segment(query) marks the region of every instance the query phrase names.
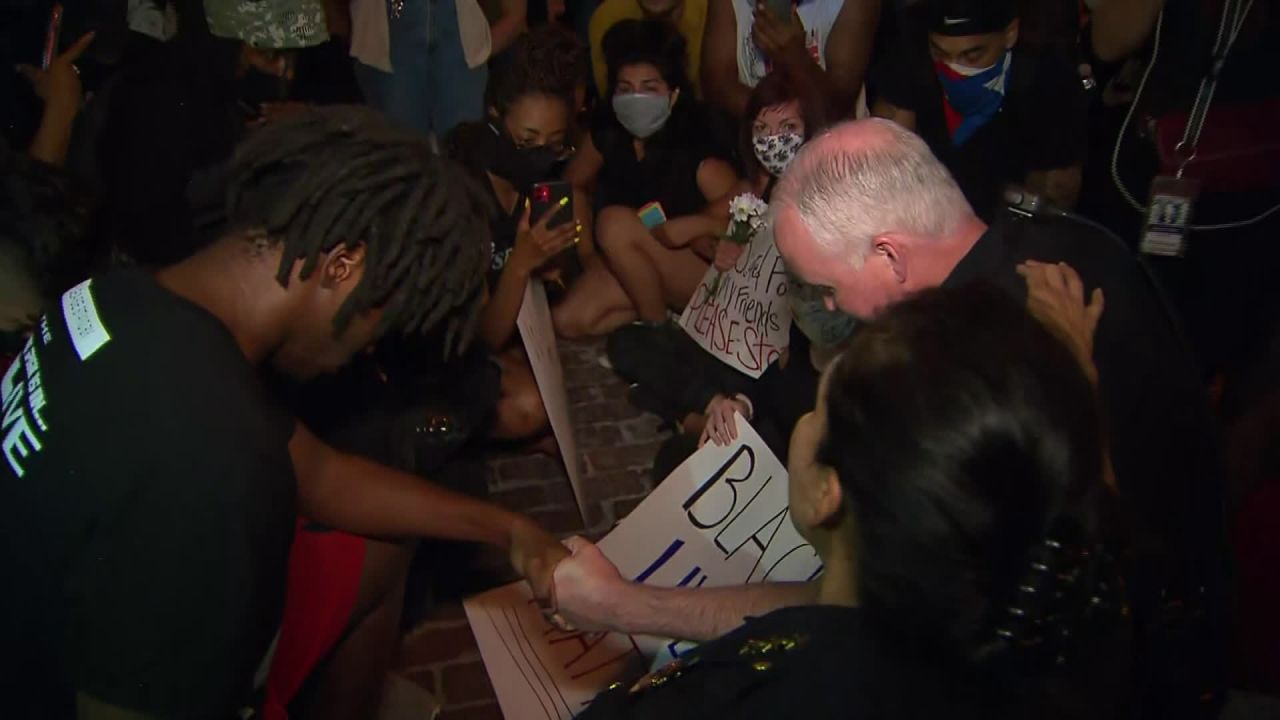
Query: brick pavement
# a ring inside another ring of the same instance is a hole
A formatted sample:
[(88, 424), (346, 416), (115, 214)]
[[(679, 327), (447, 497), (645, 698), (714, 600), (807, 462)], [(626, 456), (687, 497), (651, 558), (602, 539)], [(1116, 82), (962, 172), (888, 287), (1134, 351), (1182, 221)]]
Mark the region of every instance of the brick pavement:
[[(600, 536), (627, 513), (652, 489), (648, 469), (666, 433), (659, 432), (658, 419), (634, 409), (626, 400), (626, 386), (610, 371), (597, 363), (603, 352), (603, 341), (561, 343), (560, 349), (579, 449), (584, 457), (585, 529), (575, 507), (572, 492), (560, 462), (540, 455), (508, 455), (489, 458), (488, 481), (491, 499), (511, 509), (531, 514), (554, 533)], [(441, 720), (500, 720), (502, 716), (459, 601), (438, 601), (403, 639), (399, 672), (432, 693), (444, 706)]]

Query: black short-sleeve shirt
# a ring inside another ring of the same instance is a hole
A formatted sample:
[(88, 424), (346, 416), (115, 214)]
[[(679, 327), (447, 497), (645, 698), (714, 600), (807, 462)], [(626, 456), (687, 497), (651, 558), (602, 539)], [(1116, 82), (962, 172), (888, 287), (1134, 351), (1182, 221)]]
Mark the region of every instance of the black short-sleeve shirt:
[(490, 201), (489, 214), (492, 248), (490, 266), (486, 277), (491, 289), (495, 286), (513, 249), (523, 208), (524, 198), (520, 196), (512, 210), (503, 209), (486, 171), (492, 166), (498, 150), (498, 135), (489, 123), (476, 122), (459, 124), (449, 135), (445, 142), (447, 156), (461, 163), (483, 190)]
[(1025, 260), (1068, 263), (1081, 275), (1087, 297), (1095, 288), (1102, 288), (1106, 303), (1094, 340), (1094, 358), (1099, 374), (1100, 403), (1117, 481), (1137, 520), (1139, 554), (1166, 556), (1178, 564), (1197, 552), (1212, 554), (1216, 529), (1215, 503), (1220, 502), (1207, 402), (1192, 356), (1150, 277), (1122, 242), (1078, 221), (1061, 218), (1019, 219), (1006, 212), (978, 241), (943, 284), (950, 287), (976, 282), (992, 283), (1024, 301), (1027, 285), (1015, 268)]
[(697, 175), (702, 162), (712, 157), (732, 162), (732, 130), (714, 109), (690, 97), (680, 97), (665, 128), (647, 140), (644, 160), (637, 159), (632, 136), (619, 124), (607, 103), (598, 104), (592, 123), (591, 140), (604, 159), (597, 181), (595, 207), (601, 208), (613, 205), (638, 208), (655, 201), (660, 202), (668, 219), (700, 212), (709, 203), (698, 188)]
[(1006, 82), (1006, 94), (998, 114), (961, 146), (954, 146), (947, 126), (942, 86), (925, 45), (904, 40), (896, 49), (885, 54), (872, 71), (872, 84), (877, 95), (896, 107), (916, 114), (916, 130), (954, 177), (978, 215), (989, 222), (1001, 206), (1003, 189), (1007, 183), (1024, 183), (1028, 173), (1077, 166), (1084, 161), (1087, 133), (1087, 100), (1075, 64), (1067, 57), (1014, 50)]
[(226, 328), (207, 311), (163, 289), (141, 271), (112, 272), (76, 287), (44, 318), (20, 357), (4, 375), (3, 459), (0, 465), (0, 564), (6, 575), (0, 619), (7, 654), (24, 662), (0, 684), (23, 683), (27, 689), (5, 694), (6, 702), (33, 702), (30, 717), (63, 717), (78, 691), (113, 705), (160, 717), (225, 718), (250, 701), (254, 677), (278, 628), (295, 517), (295, 481), (288, 451), (294, 421), (266, 397), (258, 376)]

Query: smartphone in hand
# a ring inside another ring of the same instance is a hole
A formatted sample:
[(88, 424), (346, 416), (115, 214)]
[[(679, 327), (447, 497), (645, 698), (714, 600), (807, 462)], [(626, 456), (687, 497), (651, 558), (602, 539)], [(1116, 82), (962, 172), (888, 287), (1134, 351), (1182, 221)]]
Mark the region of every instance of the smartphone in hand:
[(642, 206), (636, 213), (645, 227), (650, 230), (665, 223), (668, 219), (660, 202), (655, 201)]
[(64, 7), (59, 3), (55, 3), (50, 13), (41, 59), (41, 68), (47, 70), (53, 60), (60, 51), (60, 40)]
[(571, 184), (563, 181), (538, 182), (532, 186), (530, 197), (530, 224), (533, 225), (539, 222), (547, 212), (554, 209), (554, 213), (547, 224), (548, 229), (553, 229), (568, 222), (574, 222), (573, 194)]

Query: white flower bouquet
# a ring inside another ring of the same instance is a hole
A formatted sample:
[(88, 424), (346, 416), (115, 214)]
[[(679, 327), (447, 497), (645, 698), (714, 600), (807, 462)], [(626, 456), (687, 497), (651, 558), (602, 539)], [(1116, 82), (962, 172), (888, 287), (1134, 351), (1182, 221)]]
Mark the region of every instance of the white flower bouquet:
[[(762, 199), (751, 193), (744, 193), (733, 198), (730, 204), (730, 223), (727, 232), (721, 236), (722, 240), (729, 241), (741, 246), (747, 246), (765, 221), (765, 216), (768, 206)], [(721, 273), (707, 292), (707, 299), (716, 296), (724, 273)]]

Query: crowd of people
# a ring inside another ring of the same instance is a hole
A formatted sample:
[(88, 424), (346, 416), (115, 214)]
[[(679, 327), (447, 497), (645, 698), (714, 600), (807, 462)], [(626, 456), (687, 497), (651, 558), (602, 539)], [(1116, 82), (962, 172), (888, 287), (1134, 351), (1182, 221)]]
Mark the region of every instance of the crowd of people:
[[(1280, 37), (1276, 0), (572, 0), (18, 0), (0, 13), (0, 59), (16, 68), (0, 84), (0, 390), (4, 408), (0, 564), (9, 580), (0, 609), (6, 718), (372, 718), (396, 652), (412, 563), (444, 540), (491, 544), (506, 553), (554, 624), (586, 631), (616, 631), (702, 642), (667, 668), (602, 693), (582, 717), (1208, 718), (1280, 702), (1279, 535), (1270, 518), (1280, 507), (1280, 292), (1268, 273), (1280, 255), (1280, 83), (1267, 48)], [(587, 538), (556, 538), (527, 517), (487, 501), (470, 468), (493, 451), (559, 454), (518, 322), (532, 283), (543, 286), (561, 339), (604, 338), (602, 362), (630, 384), (628, 399), (672, 431), (652, 463), (655, 483), (704, 445), (733, 443), (744, 417), (789, 469), (790, 518), (824, 563), (813, 581), (707, 589), (655, 587), (628, 581)], [(782, 258), (791, 328), (787, 346), (756, 379), (709, 355), (677, 323), (711, 270), (730, 271), (748, 250), (724, 234), (743, 193), (768, 206), (757, 236)]]

